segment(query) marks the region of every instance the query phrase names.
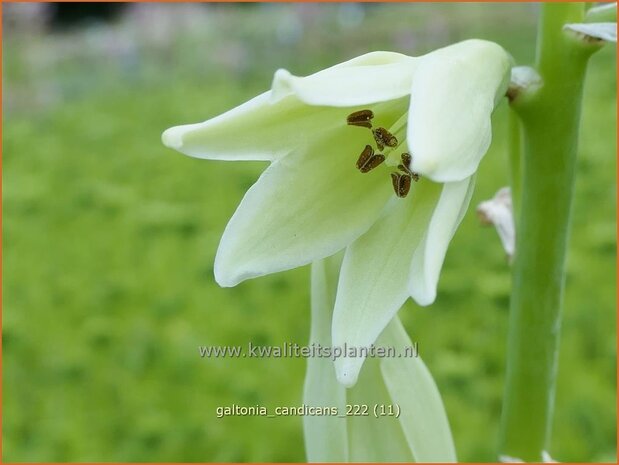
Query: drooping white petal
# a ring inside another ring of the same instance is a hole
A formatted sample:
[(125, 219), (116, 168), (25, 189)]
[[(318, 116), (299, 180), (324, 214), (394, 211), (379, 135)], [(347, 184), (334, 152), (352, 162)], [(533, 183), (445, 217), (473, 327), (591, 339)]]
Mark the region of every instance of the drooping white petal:
[(492, 199), (480, 203), (477, 208), (477, 213), (480, 220), (484, 225), (493, 225), (496, 229), (504, 249), (511, 263), (515, 250), (516, 235), (512, 202), (511, 191), (509, 187), (502, 187), (495, 195)]
[[(401, 412), (399, 419), (406, 438), (416, 462), (430, 463), (435, 462), (456, 462), (455, 448), (445, 409), (438, 389), (428, 369), (419, 357), (388, 357), (380, 360), (381, 371), (393, 404), (397, 404)], [(384, 347), (393, 347), (400, 353), (413, 345), (399, 319), (395, 317), (380, 336), (378, 344)]]
[(215, 279), (224, 287), (233, 286), (246, 279), (297, 267), (328, 256), (344, 248), (369, 228), (391, 194), (391, 188), (381, 168), (361, 175), (354, 166), (364, 144), (340, 130), (331, 131), (301, 150), (270, 165), (248, 191), (225, 229), (215, 260)]
[(413, 155), (412, 169), (437, 182), (459, 181), (472, 175), (476, 170), (491, 141), (491, 114), (498, 100), (505, 94), (510, 78), (510, 56), (496, 43), (479, 40), (468, 40), (432, 52), (422, 57), (416, 69), (411, 90), (408, 131), (408, 143)]
[(270, 90), (220, 115), (201, 123), (183, 125), (170, 128), (163, 133), (162, 138), (164, 144), (189, 156), (206, 159), (239, 161), (244, 160), (276, 160), (288, 154), (297, 148), (320, 136), (328, 127), (328, 122), (332, 120), (330, 108), (310, 108), (294, 96), (289, 96), (273, 103)]
[(362, 409), (368, 405), (367, 416), (351, 416), (347, 418), (347, 424), (349, 443), (349, 457), (351, 462), (391, 463), (398, 462), (412, 462), (414, 459), (403, 431), (401, 422), (394, 416), (374, 417), (373, 405), (388, 406), (394, 404), (382, 378), (379, 359), (372, 359), (367, 361), (359, 378), (359, 382), (352, 388), (347, 390), (347, 405), (359, 405)]
[(617, 22), (606, 22), (604, 23), (583, 23), (565, 24), (564, 29), (575, 32), (589, 38), (597, 39), (610, 42), (617, 42)]
[[(365, 365), (358, 384), (351, 389), (345, 389), (336, 379), (332, 360), (328, 358), (309, 358), (304, 393), (304, 404), (310, 407), (337, 407), (341, 416), (347, 414), (346, 405), (360, 405), (357, 414), (367, 413), (367, 415), (337, 417), (333, 416), (308, 415), (303, 418), (307, 458), (309, 462), (410, 462), (414, 459), (410, 445), (418, 438), (423, 438), (423, 433), (419, 431), (418, 418), (412, 418), (403, 412), (399, 419), (394, 416), (375, 418), (373, 405), (389, 407), (397, 402), (391, 397), (391, 390), (400, 395), (403, 384), (420, 388), (419, 400), (424, 403), (428, 401), (431, 411), (414, 408), (415, 415), (428, 412), (436, 414), (437, 418), (422, 418), (429, 423), (426, 432), (438, 436), (430, 440), (430, 444), (445, 446), (441, 441), (445, 434), (437, 426), (441, 424), (443, 412), (437, 409), (428, 386), (428, 374), (421, 371), (419, 360), (412, 361), (416, 368), (403, 370), (396, 366), (395, 371), (388, 366), (384, 381), (380, 363), (384, 362), (377, 359), (369, 360)], [(337, 278), (342, 259), (342, 253), (312, 264), (312, 322), (310, 344), (331, 347), (331, 319), (337, 284)], [(409, 344), (397, 333), (394, 338), (389, 333), (383, 344), (393, 346), (402, 346)], [(416, 404), (416, 400), (403, 399), (403, 409)], [(435, 450), (435, 457), (449, 457)], [(410, 372), (421, 379), (409, 379)], [(415, 440), (407, 440), (411, 430)], [(368, 406), (368, 412), (363, 412), (364, 406)], [(433, 457), (429, 453), (420, 457)], [(401, 418), (406, 418), (406, 426)]]
[(412, 260), (409, 278), (408, 289), (411, 296), (419, 305), (426, 306), (434, 302), (440, 272), (446, 253), (449, 244), (468, 207), (474, 188), (475, 180), (472, 176), (462, 181), (445, 184), (424, 237), (416, 249)]
[[(317, 344), (323, 347), (331, 347), (331, 317), (335, 297), (337, 278), (343, 254), (312, 263), (311, 280), (311, 325), (310, 346)], [(307, 458), (309, 462), (348, 462), (348, 447), (347, 424), (345, 419), (327, 415), (307, 415), (303, 417), (304, 434)], [(336, 379), (333, 361), (328, 358), (309, 357), (307, 361), (307, 368), (305, 380), (303, 402), (306, 406), (319, 408), (334, 407), (345, 413), (346, 397), (345, 389)]]
[[(282, 69), (275, 73), (272, 89), (220, 115), (200, 123), (183, 125), (170, 128), (163, 133), (162, 140), (165, 145), (193, 157), (218, 160), (277, 160), (319, 136), (332, 118), (328, 109), (323, 106), (341, 107), (372, 104), (408, 96), (416, 59), (394, 52), (372, 52), (326, 69), (304, 78), (296, 77)], [(318, 105), (322, 107), (308, 107), (308, 105)]]
[[(341, 346), (345, 343), (350, 346), (359, 347), (367, 347), (375, 341), (378, 336), (408, 298), (407, 286), (412, 257), (416, 244), (421, 241), (441, 193), (441, 185), (423, 179), (414, 186), (406, 199), (393, 198), (382, 217), (373, 225), (371, 229), (347, 248), (339, 281), (333, 321), (333, 337), (334, 345)], [(336, 368), (339, 381), (347, 386), (354, 385), (364, 360), (362, 357), (352, 358), (345, 357), (336, 360)]]
[(286, 70), (280, 69), (275, 74), (272, 87), (272, 97), (276, 100), (293, 94), (302, 101), (310, 105), (318, 105), (344, 107), (364, 105), (391, 100), (407, 96), (410, 92), (414, 71), (419, 59), (400, 54), (389, 52), (374, 52), (324, 70), (306, 77), (298, 77), (291, 74)]

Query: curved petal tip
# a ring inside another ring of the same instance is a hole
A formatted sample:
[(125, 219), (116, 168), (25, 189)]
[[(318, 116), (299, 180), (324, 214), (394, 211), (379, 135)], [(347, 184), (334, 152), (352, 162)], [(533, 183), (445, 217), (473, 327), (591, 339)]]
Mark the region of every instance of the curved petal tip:
[(162, 143), (166, 146), (173, 149), (178, 150), (182, 149), (183, 143), (183, 132), (182, 126), (176, 126), (165, 130), (162, 134)]
[(420, 282), (418, 281), (414, 281), (409, 284), (409, 292), (411, 296), (419, 306), (425, 307), (433, 304), (436, 299), (437, 293), (436, 287), (431, 285), (429, 282), (425, 281)]
[(252, 277), (252, 274), (240, 269), (241, 264), (239, 263), (237, 258), (232, 257), (230, 253), (220, 247), (217, 252), (214, 264), (214, 274), (215, 280), (220, 287), (228, 288), (229, 287), (234, 287), (243, 281)]
[(271, 88), (271, 101), (274, 102), (278, 101), (290, 94), (293, 93), (293, 82), (292, 82), (295, 77), (288, 71), (284, 69), (278, 69), (274, 74), (274, 76)]
[(219, 272), (216, 269), (214, 272), (215, 280), (220, 287), (225, 288), (235, 287), (236, 285), (240, 283), (240, 280), (237, 280), (233, 279), (225, 273)]

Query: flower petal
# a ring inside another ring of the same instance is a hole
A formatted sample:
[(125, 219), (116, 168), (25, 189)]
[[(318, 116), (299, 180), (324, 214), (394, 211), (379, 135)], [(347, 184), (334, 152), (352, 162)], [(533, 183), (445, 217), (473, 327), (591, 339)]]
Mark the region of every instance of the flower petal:
[(295, 77), (283, 69), (275, 73), (272, 89), (227, 112), (201, 123), (183, 125), (170, 128), (163, 133), (162, 140), (165, 145), (193, 157), (218, 160), (277, 160), (319, 136), (325, 127), (325, 121), (330, 121), (330, 108), (308, 107), (308, 105), (342, 106), (361, 105), (396, 99), (409, 94), (415, 59), (401, 54), (389, 52), (373, 52), (334, 66), (304, 78)]
[[(347, 345), (357, 347), (366, 347), (372, 344), (409, 296), (407, 286), (412, 257), (416, 244), (421, 241), (430, 221), (432, 213), (441, 194), (441, 185), (422, 179), (419, 183), (415, 184), (406, 199), (393, 198), (382, 217), (373, 225), (371, 229), (347, 248), (341, 272), (334, 312), (333, 325), (333, 341), (335, 346)], [(346, 386), (354, 385), (365, 358), (342, 358), (336, 360), (336, 370), (339, 381)]]
[(439, 275), (446, 253), (449, 244), (468, 207), (474, 189), (475, 179), (472, 175), (470, 178), (457, 182), (445, 184), (439, 200), (434, 211), (428, 228), (422, 241), (415, 251), (413, 257), (410, 271), (408, 288), (411, 296), (419, 305), (426, 306), (434, 302)]
[[(331, 317), (335, 297), (337, 277), (343, 254), (339, 254), (330, 258), (312, 263), (311, 276), (311, 304), (312, 308), (310, 346), (317, 345), (324, 347), (331, 347)], [(348, 462), (348, 439), (345, 419), (326, 415), (304, 415), (303, 422), (307, 461), (312, 462)], [(337, 381), (332, 360), (328, 358), (309, 357), (307, 361), (307, 368), (304, 389), (303, 403), (310, 407), (337, 407), (340, 412), (345, 412), (346, 398), (345, 388)]]
[(492, 199), (480, 203), (477, 207), (477, 215), (483, 225), (493, 225), (496, 229), (504, 249), (511, 263), (515, 250), (516, 236), (511, 191), (510, 187), (502, 187), (495, 195)]
[[(455, 448), (447, 416), (440, 393), (428, 369), (419, 357), (390, 357), (379, 360), (384, 381), (391, 398), (391, 403), (399, 406), (401, 413), (399, 420), (416, 462), (428, 463), (437, 462), (456, 462)], [(395, 317), (380, 336), (378, 343), (382, 347), (394, 347), (397, 352), (413, 345), (399, 319)]]
[(325, 129), (325, 121), (329, 121), (330, 108), (311, 108), (293, 96), (289, 96), (273, 103), (270, 90), (220, 115), (201, 123), (183, 125), (170, 128), (163, 133), (162, 140), (165, 145), (193, 157), (217, 160), (263, 160), (272, 161), (282, 157), (316, 137)]
[[(402, 428), (401, 422), (394, 416), (374, 417), (374, 413), (368, 409), (368, 416), (350, 416), (346, 417), (349, 442), (349, 462), (384, 463), (405, 462), (409, 463), (413, 461), (413, 457)], [(359, 383), (347, 391), (347, 404), (352, 405), (367, 406), (371, 408), (375, 405), (392, 406), (393, 402), (383, 380), (378, 359), (370, 359), (366, 364), (360, 376)]]
[(408, 143), (413, 155), (412, 169), (437, 182), (459, 181), (472, 175), (476, 170), (491, 141), (491, 114), (497, 102), (505, 93), (509, 82), (511, 65), (509, 55), (497, 44), (480, 40), (468, 40), (435, 51), (423, 56), (416, 70), (411, 91), (408, 131)]
[(564, 29), (572, 31), (578, 34), (582, 34), (588, 38), (593, 39), (601, 40), (609, 42), (617, 42), (617, 22), (605, 22), (603, 23), (577, 23), (564, 25)]
[(413, 74), (419, 59), (400, 54), (389, 52), (374, 52), (324, 70), (306, 77), (297, 77), (282, 68), (275, 73), (272, 87), (273, 99), (278, 99), (293, 94), (302, 101), (310, 105), (319, 105), (341, 107), (347, 107), (372, 104), (408, 96), (412, 84)]
[(225, 229), (215, 260), (215, 279), (224, 287), (233, 286), (246, 279), (297, 267), (328, 256), (344, 248), (372, 225), (391, 193), (391, 188), (382, 169), (377, 169), (365, 174), (359, 173), (354, 165), (363, 145), (358, 139), (349, 137), (340, 130), (331, 130), (310, 146), (271, 164), (248, 191)]
[[(378, 420), (372, 415), (340, 417), (306, 415), (303, 419), (307, 457), (309, 462), (410, 462), (413, 458), (400, 421), (394, 417), (384, 417)], [(391, 405), (393, 402), (382, 378), (378, 360), (369, 360), (364, 369), (360, 381), (354, 388), (347, 390), (337, 381), (332, 360), (328, 358), (315, 358), (309, 358), (304, 391), (304, 404), (310, 407), (337, 407), (340, 414), (346, 413), (346, 404), (371, 405)], [(331, 347), (331, 320), (338, 274), (343, 254), (338, 254), (323, 260), (312, 263), (312, 324), (310, 344), (323, 347)]]

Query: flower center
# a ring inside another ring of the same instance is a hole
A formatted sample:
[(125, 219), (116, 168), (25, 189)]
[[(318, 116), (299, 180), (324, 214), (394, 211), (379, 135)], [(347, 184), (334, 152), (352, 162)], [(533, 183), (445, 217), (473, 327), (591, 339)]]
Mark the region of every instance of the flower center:
[(371, 130), (377, 149), (384, 153), (376, 153), (372, 145), (366, 145), (355, 164), (360, 173), (366, 173), (381, 165), (388, 158), (388, 166), (397, 166), (398, 170), (390, 173), (393, 189), (398, 197), (403, 198), (408, 195), (412, 181), (418, 182), (420, 175), (410, 170), (412, 156), (407, 152), (403, 152), (397, 157), (397, 150), (404, 144), (406, 137), (407, 114), (402, 115), (389, 130), (383, 127), (372, 128), (373, 111), (366, 109), (352, 112), (347, 118), (348, 125), (366, 128)]

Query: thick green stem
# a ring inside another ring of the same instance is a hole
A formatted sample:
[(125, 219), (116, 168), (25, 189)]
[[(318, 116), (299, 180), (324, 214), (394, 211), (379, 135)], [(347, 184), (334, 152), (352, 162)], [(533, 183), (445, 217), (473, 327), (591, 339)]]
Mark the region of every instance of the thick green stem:
[(508, 141), (509, 148), (508, 152), (510, 168), (510, 180), (512, 199), (512, 206), (515, 219), (519, 218), (519, 211), (521, 194), (522, 172), (522, 131), (520, 119), (514, 111), (510, 110), (508, 114), (508, 124), (509, 126)]
[(595, 50), (594, 46), (564, 32), (562, 28), (565, 23), (581, 22), (584, 16), (583, 3), (548, 3), (542, 5), (538, 37), (537, 68), (542, 80), (541, 87), (516, 97), (512, 104), (521, 119), (523, 132), (523, 154), (521, 195), (514, 199), (519, 211), (516, 254), (513, 270), (513, 287), (509, 326), (506, 383), (500, 442), (500, 454), (528, 461), (543, 461), (543, 451), (548, 450), (553, 406), (564, 279), (564, 268), (574, 185), (578, 134), (583, 86), (588, 57)]

